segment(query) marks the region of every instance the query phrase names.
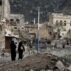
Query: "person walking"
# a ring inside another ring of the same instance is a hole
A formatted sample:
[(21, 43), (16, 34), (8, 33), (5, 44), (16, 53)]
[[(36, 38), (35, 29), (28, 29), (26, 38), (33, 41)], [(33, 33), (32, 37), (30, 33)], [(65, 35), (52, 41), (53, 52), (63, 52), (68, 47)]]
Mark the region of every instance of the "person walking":
[(28, 45), (29, 47), (28, 46), (29, 50), (29, 54), (30, 54), (34, 53), (33, 48), (32, 41), (29, 41)]
[(24, 45), (23, 47), (23, 43), (24, 42), (20, 41), (18, 47), (18, 55), (19, 53), (18, 59), (22, 59), (23, 57), (23, 53), (25, 50)]
[(16, 46), (13, 40), (12, 40), (10, 45), (11, 49), (11, 60), (14, 61), (15, 61), (16, 57)]

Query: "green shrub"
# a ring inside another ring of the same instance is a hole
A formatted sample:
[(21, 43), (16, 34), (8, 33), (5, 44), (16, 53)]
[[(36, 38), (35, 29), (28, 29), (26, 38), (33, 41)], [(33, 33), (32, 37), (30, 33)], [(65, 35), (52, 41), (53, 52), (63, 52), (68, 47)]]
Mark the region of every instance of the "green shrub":
[(35, 68), (34, 71), (40, 71), (42, 69), (40, 68)]

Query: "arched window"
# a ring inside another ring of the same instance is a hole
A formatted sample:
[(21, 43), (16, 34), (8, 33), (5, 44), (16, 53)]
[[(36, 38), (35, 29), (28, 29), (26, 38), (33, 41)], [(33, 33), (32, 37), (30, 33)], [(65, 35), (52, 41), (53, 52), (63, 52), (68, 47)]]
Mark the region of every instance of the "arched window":
[(58, 24), (58, 20), (57, 19), (55, 25), (58, 26), (59, 22)]
[(15, 20), (17, 21), (15, 22), (20, 23), (20, 20), (18, 19)]
[(70, 35), (71, 33), (71, 29), (69, 29), (67, 33)]
[(15, 19), (10, 19), (10, 22), (13, 22), (14, 20)]
[(64, 26), (66, 26), (66, 21), (64, 21)]
[(10, 19), (10, 25), (16, 25), (16, 21), (15, 23), (14, 19)]
[(17, 29), (17, 27), (14, 27), (14, 29)]
[(62, 20), (60, 20), (60, 26), (64, 25), (63, 24)]

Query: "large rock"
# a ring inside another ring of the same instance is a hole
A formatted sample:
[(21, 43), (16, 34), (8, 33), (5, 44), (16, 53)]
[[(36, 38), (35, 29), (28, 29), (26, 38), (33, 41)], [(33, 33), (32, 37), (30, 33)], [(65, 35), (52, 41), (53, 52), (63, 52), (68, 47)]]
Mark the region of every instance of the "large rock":
[(60, 71), (63, 71), (65, 67), (62, 61), (58, 60), (60, 61), (57, 61), (56, 66)]
[(70, 71), (71, 71), (71, 64), (67, 69)]

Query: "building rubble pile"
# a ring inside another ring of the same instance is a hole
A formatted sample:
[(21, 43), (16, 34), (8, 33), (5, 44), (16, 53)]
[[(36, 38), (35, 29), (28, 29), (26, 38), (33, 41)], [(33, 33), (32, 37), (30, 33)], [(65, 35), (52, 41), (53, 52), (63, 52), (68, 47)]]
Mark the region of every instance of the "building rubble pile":
[[(49, 54), (37, 54), (35, 55), (29, 56), (23, 59), (24, 60), (19, 60), (7, 63), (0, 64), (0, 71), (37, 71), (37, 70), (40, 71), (46, 71), (44, 70), (49, 71), (71, 71), (71, 67), (69, 64), (67, 68), (66, 65), (62, 62), (64, 61), (60, 60), (61, 59), (53, 55)], [(40, 70), (38, 70), (38, 69), (39, 69)]]

